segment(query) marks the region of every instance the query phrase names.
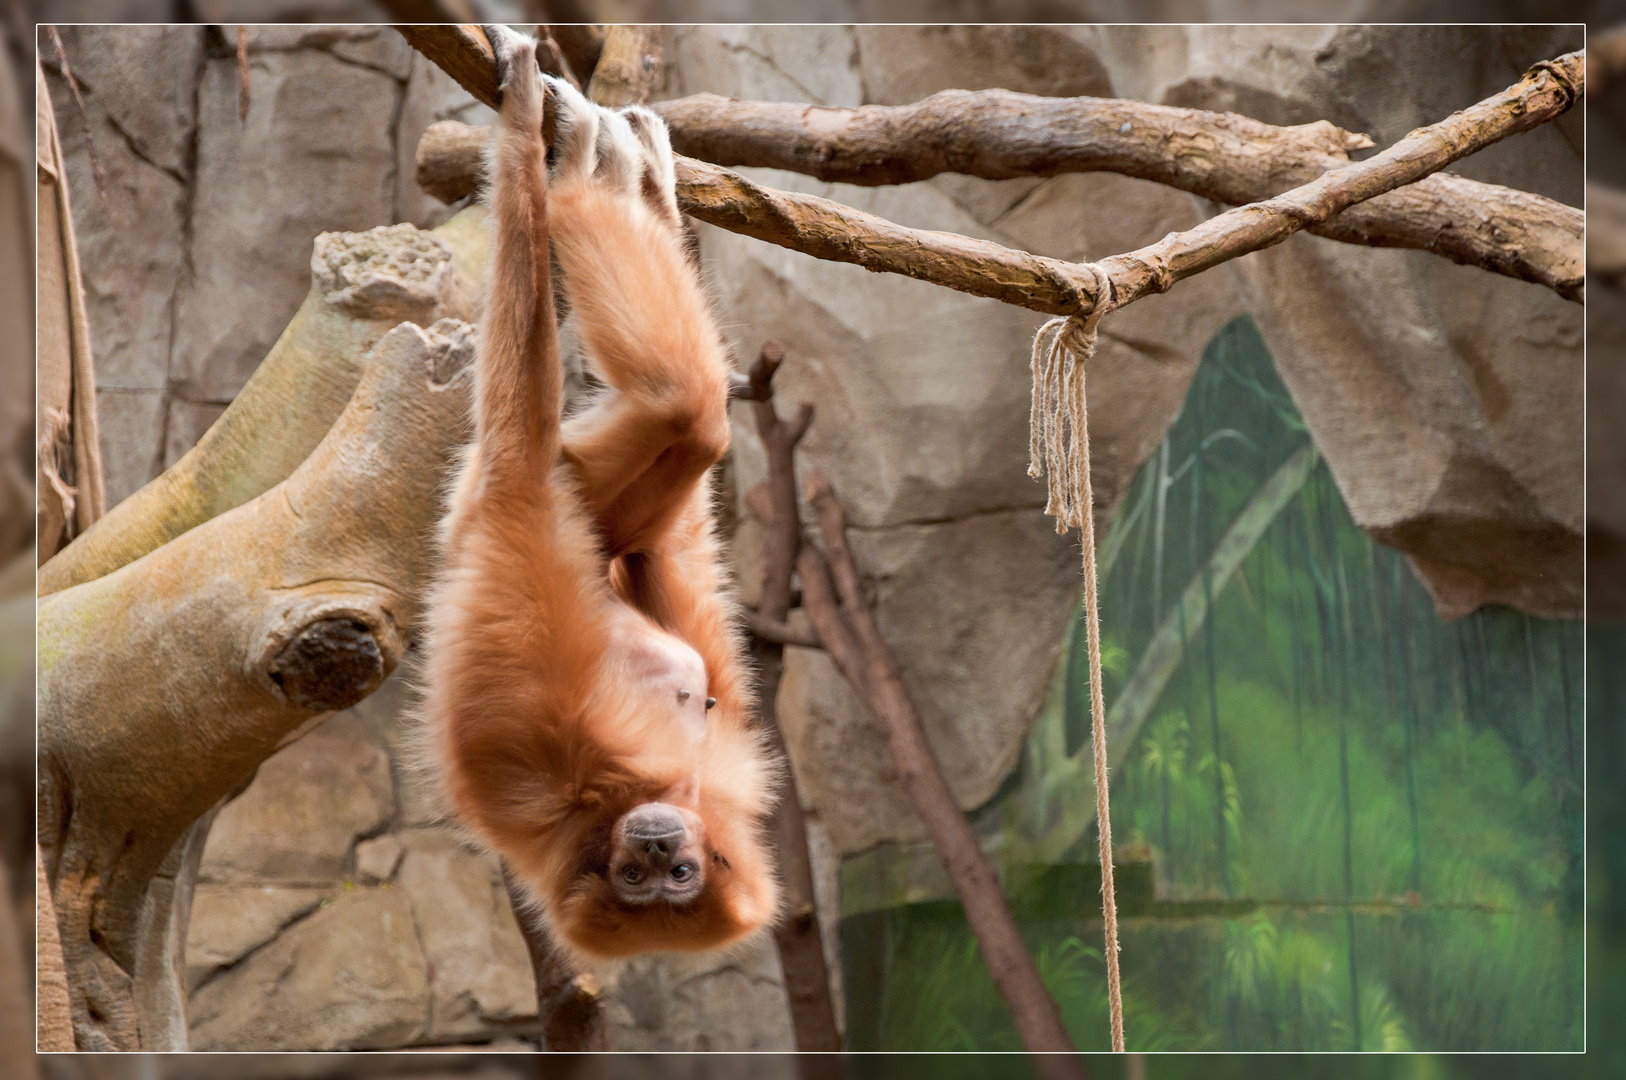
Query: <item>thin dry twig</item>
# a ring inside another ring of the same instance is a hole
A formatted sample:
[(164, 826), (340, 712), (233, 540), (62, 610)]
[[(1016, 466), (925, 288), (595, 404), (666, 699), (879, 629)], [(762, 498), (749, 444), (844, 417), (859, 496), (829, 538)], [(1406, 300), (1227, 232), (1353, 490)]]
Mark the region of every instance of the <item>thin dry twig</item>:
[(48, 24), (45, 28), (51, 40), (61, 72), (75, 102), (96, 191), (100, 200), (105, 203), (107, 196), (107, 183), (105, 170), (97, 152), (80, 86), (68, 60), (62, 39), (56, 26)]
[(239, 69), (240, 84), (239, 89), (239, 105), (240, 125), (244, 125), (249, 111), (251, 95), (250, 78), (250, 66), (248, 52), (248, 30), (246, 25), (238, 25), (236, 52)]

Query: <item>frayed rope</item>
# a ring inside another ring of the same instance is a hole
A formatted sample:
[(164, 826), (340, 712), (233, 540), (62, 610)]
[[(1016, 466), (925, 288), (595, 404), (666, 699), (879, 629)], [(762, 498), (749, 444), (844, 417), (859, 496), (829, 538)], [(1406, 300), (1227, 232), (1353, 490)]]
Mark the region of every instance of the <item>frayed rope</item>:
[(1095, 353), (1099, 320), (1114, 307), (1111, 280), (1096, 264), (1086, 264), (1095, 279), (1095, 304), (1088, 316), (1065, 316), (1050, 320), (1036, 333), (1031, 354), (1032, 400), (1030, 415), (1030, 477), (1048, 476), (1047, 514), (1056, 518), (1058, 534), (1076, 526), (1081, 532), (1091, 693), (1092, 734), (1096, 804), (1102, 874), (1102, 892), (1112, 1043), (1115, 1053), (1125, 1050), (1109, 805), (1104, 700), (1101, 671), (1096, 562), (1088, 438), (1085, 366)]
[(1044, 513), (1057, 519), (1057, 533), (1084, 527), (1089, 515), (1089, 474), (1084, 366), (1095, 354), (1098, 322), (1110, 310), (1111, 280), (1093, 264), (1085, 264), (1096, 277), (1096, 303), (1088, 316), (1061, 316), (1044, 323), (1035, 336), (1031, 352), (1032, 394), (1030, 413), (1030, 478), (1049, 476), (1048, 497)]

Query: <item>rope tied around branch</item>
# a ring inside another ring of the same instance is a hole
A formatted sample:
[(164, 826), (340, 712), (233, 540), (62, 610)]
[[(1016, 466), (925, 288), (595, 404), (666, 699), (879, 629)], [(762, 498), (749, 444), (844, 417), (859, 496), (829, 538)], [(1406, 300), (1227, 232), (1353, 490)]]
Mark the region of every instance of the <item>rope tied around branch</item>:
[(1045, 514), (1057, 518), (1057, 533), (1064, 533), (1071, 527), (1083, 528), (1088, 519), (1089, 480), (1084, 375), (1084, 365), (1095, 353), (1098, 322), (1111, 306), (1111, 281), (1094, 263), (1085, 265), (1097, 279), (1096, 302), (1089, 315), (1060, 316), (1045, 323), (1035, 336), (1030, 363), (1033, 381), (1030, 415), (1030, 477), (1050, 476)]
[(1058, 534), (1077, 526), (1081, 533), (1091, 693), (1092, 736), (1096, 803), (1102, 875), (1102, 898), (1113, 1051), (1125, 1051), (1109, 805), (1104, 696), (1102, 686), (1095, 543), (1088, 440), (1085, 365), (1095, 354), (1099, 320), (1116, 306), (1111, 278), (1095, 263), (1085, 264), (1095, 280), (1095, 303), (1089, 314), (1058, 317), (1044, 324), (1035, 336), (1031, 355), (1032, 387), (1029, 476), (1036, 478), (1048, 475), (1047, 514), (1056, 518)]

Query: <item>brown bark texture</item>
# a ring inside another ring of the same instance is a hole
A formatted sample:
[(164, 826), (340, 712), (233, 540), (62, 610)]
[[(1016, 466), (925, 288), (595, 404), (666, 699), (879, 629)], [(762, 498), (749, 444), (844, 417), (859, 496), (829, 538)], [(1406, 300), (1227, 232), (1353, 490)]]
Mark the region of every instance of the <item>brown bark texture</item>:
[(384, 681), (414, 630), (431, 561), (442, 492), (455, 448), (466, 434), (472, 336), (467, 324), (445, 319), (428, 330), (403, 322), (373, 348), (351, 401), (310, 456), (283, 482), (111, 573), (42, 598), (37, 610), (38, 746), (38, 832), (68, 972), (76, 1040), (81, 1050), (130, 1050), (153, 1045), (162, 1034), (142, 1029), (135, 978), (154, 963), (142, 953), (142, 913), (154, 875), (192, 824), (253, 771), (285, 735), (316, 715), (352, 705)]
[[(1517, 84), (1437, 123), (1414, 131), (1375, 157), (1329, 173), (1268, 200), (1235, 208), (1139, 250), (1105, 259), (1098, 264), (1111, 279), (1113, 306), (1121, 306), (1148, 295), (1165, 292), (1176, 282), (1241, 255), (1279, 243), (1294, 232), (1325, 221), (1349, 207), (1417, 181), (1489, 145), (1552, 120), (1569, 109), (1584, 93), (1585, 55), (1579, 51), (1537, 64)], [(1569, 298), (1581, 300), (1585, 282), (1576, 282)]]
[[(777, 716), (777, 695), (783, 671), (784, 642), (753, 632), (752, 651), (758, 676), (759, 724), (769, 738), (775, 756), (785, 763), (783, 786), (769, 827), (778, 855), (786, 915), (774, 930), (798, 1051), (840, 1051), (842, 1042), (835, 1018), (801, 802)], [(756, 613), (765, 625), (782, 624), (790, 613), (792, 583), (801, 537), (794, 476), (794, 451), (812, 420), (812, 407), (803, 403), (793, 420), (780, 419), (773, 398), (773, 376), (784, 358), (783, 346), (771, 341), (764, 344), (750, 374), (750, 400), (756, 427), (767, 453), (768, 471), (762, 578)]]
[(1025, 1048), (1031, 1053), (1053, 1055), (1034, 1059), (1034, 1067), (1042, 1076), (1087, 1076), (1082, 1060), (1071, 1055), (1075, 1049), (1056, 1004), (1042, 982), (1003, 895), (1001, 883), (944, 777), (903, 677), (900, 664), (879, 631), (847, 541), (845, 513), (829, 484), (817, 473), (810, 474), (806, 491), (817, 518), (824, 551), (804, 545), (798, 559), (804, 607), (835, 664), (884, 727), (899, 779), (928, 832), (955, 888), (988, 970), (1009, 1007)]
[(595, 103), (612, 108), (646, 102), (662, 80), (663, 71), (661, 54), (658, 42), (658, 29), (654, 27), (616, 24), (606, 27), (595, 69), (588, 88), (588, 95)]
[(537, 991), (539, 1013), (543, 1020), (542, 1049), (551, 1052), (595, 1052), (610, 1050), (608, 1021), (603, 1008), (603, 989), (594, 975), (577, 969), (557, 946), (540, 913), (535, 911), (523, 888), (517, 885), (505, 863), (503, 872), (505, 887), (531, 963)]
[[(595, 73), (604, 46), (605, 27), (590, 23), (563, 22), (547, 25), (546, 28), (581, 85), (589, 84)], [(560, 6), (554, 3), (549, 5), (550, 11), (561, 18), (569, 17), (567, 12), (553, 10)]]
[[(869, 185), (911, 183), (949, 172), (994, 179), (1104, 171), (1149, 180), (1231, 206), (1259, 202), (1350, 164), (1349, 152), (1373, 146), (1368, 136), (1346, 132), (1325, 121), (1282, 128), (1242, 116), (1117, 99), (1049, 98), (998, 90), (946, 90), (912, 105), (835, 108), (788, 103), (740, 101), (704, 93), (652, 105), (668, 122), (677, 152), (721, 166), (777, 168), (836, 182)], [(1571, 299), (1579, 299), (1584, 212), (1541, 196), (1453, 176), (1435, 175), (1346, 211), (1310, 231), (1332, 239), (1369, 246), (1415, 248), (1551, 288)]]
[[(1231, 206), (1260, 202), (1352, 165), (1347, 153), (1373, 144), (1326, 122), (1281, 128), (1240, 116), (1114, 99), (1051, 99), (999, 90), (954, 91), (907, 106), (869, 106), (842, 109), (789, 103), (743, 102), (706, 93), (651, 105), (671, 127), (674, 148), (694, 160), (678, 160), (680, 206), (700, 220), (821, 257), (939, 281), (925, 268), (913, 274), (893, 257), (842, 252), (842, 238), (868, 228), (880, 239), (910, 239), (912, 233), (822, 199), (760, 187), (715, 166), (758, 166), (791, 170), (827, 180), (869, 185), (914, 182), (949, 171), (993, 179), (1103, 170), (1154, 181)], [(1414, 248), (1553, 289), (1572, 301), (1584, 298), (1583, 211), (1535, 194), (1437, 173), (1360, 203), (1310, 227), (1319, 236), (1367, 246)], [(472, 194), (479, 186), (485, 130), (446, 121), (427, 132), (418, 149), (417, 181), (428, 193), (449, 203)], [(941, 253), (950, 258), (995, 255), (994, 265), (1016, 254), (1000, 248), (959, 251), (947, 240)], [(1578, 76), (1582, 65), (1554, 60), (1558, 81)], [(1021, 304), (987, 285), (964, 290)], [(1040, 310), (1065, 314), (1042, 289)], [(1518, 113), (1522, 99), (1509, 99), (1508, 112)], [(979, 264), (982, 277), (999, 272)]]
[(92, 349), (68, 188), (54, 114), (41, 67), (36, 56), (36, 246), (37, 343), (35, 408), (37, 557), (43, 562), (102, 516), (105, 496), (100, 458)]

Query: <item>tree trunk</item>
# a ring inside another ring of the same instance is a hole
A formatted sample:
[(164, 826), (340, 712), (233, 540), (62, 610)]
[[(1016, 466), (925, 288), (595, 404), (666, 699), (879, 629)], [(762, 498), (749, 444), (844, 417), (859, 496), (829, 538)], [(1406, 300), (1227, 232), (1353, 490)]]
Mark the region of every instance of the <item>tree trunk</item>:
[(347, 707), (371, 692), (392, 671), (415, 627), (430, 569), (441, 495), (455, 447), (466, 435), (472, 344), (469, 326), (448, 320), (427, 331), (407, 322), (389, 333), (372, 351), (355, 395), (323, 441), (293, 474), (264, 495), (194, 528), (119, 571), (44, 597), (38, 607), (39, 836), (56, 909), (80, 1050), (139, 1049), (164, 1036), (142, 1029), (133, 977), (159, 961), (142, 962), (142, 914), (152, 876), (192, 824), (271, 753), (284, 735), (317, 714)]

